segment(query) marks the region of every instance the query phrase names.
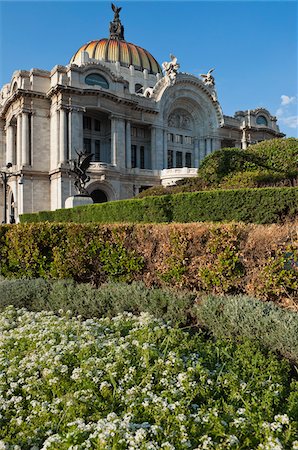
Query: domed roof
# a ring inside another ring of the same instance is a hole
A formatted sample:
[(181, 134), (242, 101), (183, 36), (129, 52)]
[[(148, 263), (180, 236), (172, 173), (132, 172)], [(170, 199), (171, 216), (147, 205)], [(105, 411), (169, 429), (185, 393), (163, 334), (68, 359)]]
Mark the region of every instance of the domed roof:
[(119, 62), (121, 66), (128, 67), (131, 65), (137, 70), (142, 71), (146, 69), (152, 74), (162, 73), (162, 69), (154, 57), (146, 50), (134, 44), (127, 42), (124, 40), (112, 38), (108, 39), (104, 38), (105, 39), (96, 40), (89, 42), (80, 47), (78, 51), (74, 54), (70, 61), (70, 64), (74, 63), (74, 64), (78, 63), (80, 53), (83, 51), (87, 52), (90, 58), (100, 61), (111, 62)]

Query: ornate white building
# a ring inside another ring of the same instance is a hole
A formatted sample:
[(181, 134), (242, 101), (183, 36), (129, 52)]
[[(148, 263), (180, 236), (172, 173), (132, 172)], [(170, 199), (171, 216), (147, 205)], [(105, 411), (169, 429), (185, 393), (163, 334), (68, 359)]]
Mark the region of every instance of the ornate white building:
[[(86, 150), (94, 155), (89, 171), (90, 180), (86, 188), (95, 202), (130, 198), (145, 188), (159, 184), (172, 184), (178, 179), (196, 175), (200, 161), (211, 152), (222, 147), (234, 147), (245, 148), (251, 143), (282, 136), (274, 118), (265, 108), (238, 112), (232, 117), (223, 115), (217, 96), (212, 70), (199, 78), (191, 74), (180, 72), (177, 59), (171, 55), (171, 61), (163, 64), (163, 69), (149, 52), (134, 44), (126, 42), (124, 38), (124, 29), (119, 18), (120, 8), (113, 7), (114, 19), (110, 24), (110, 37), (85, 44), (75, 54), (67, 66), (55, 66), (50, 72), (38, 69), (15, 71), (10, 83), (3, 86), (0, 95), (0, 161), (3, 181), (0, 193), (2, 222), (7, 215), (7, 222), (23, 213), (63, 208), (67, 197), (75, 193), (73, 181), (68, 172), (70, 160), (76, 158), (76, 151)], [(7, 185), (7, 201), (4, 207), (4, 185)]]

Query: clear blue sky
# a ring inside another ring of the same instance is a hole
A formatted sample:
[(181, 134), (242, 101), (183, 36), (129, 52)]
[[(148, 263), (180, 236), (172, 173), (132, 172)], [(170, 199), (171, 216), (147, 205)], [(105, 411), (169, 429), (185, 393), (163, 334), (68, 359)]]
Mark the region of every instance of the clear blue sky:
[[(161, 63), (169, 58), (169, 53), (176, 55), (181, 66), (180, 70), (198, 75), (213, 67), (218, 95), (224, 114), (233, 115), (235, 111), (263, 106), (269, 109), (272, 114), (278, 114), (280, 129), (289, 136), (297, 136), (297, 41), (297, 1), (173, 1), (116, 1), (117, 6), (122, 6), (121, 18), (125, 28), (125, 39), (145, 48)], [(113, 18), (110, 2), (100, 1), (9, 1), (0, 1), (0, 85), (9, 82), (13, 71), (19, 69), (29, 70), (34, 67), (49, 70), (57, 64), (67, 65), (73, 53), (82, 45), (91, 40), (108, 37), (109, 21)]]

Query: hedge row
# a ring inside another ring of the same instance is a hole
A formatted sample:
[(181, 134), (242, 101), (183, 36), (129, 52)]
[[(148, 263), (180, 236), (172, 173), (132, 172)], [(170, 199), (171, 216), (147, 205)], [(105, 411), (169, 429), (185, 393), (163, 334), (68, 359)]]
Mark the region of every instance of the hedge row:
[(50, 223), (9, 225), (0, 227), (0, 255), (1, 259), (0, 272), (3, 276), (13, 278), (71, 278), (79, 282), (90, 282), (97, 286), (107, 281), (124, 282), (142, 281), (148, 286), (172, 286), (212, 294), (245, 294), (255, 297), (280, 302), (294, 308), (298, 306), (298, 244), (296, 223), (283, 225), (207, 224), (173, 224), (145, 225), (55, 224)]
[(31, 214), (25, 214), (21, 216), (21, 222), (41, 222), (45, 221), (58, 222), (71, 222), (84, 223), (89, 222), (110, 223), (119, 222), (154, 223), (171, 222), (184, 223), (204, 221), (222, 222), (237, 221), (262, 224), (271, 223), (281, 223), (285, 221), (294, 219), (298, 214), (298, 188), (284, 188), (241, 189), (235, 190), (219, 190), (199, 192), (183, 193), (154, 197), (110, 202), (101, 204), (81, 206), (71, 209), (56, 210), (51, 212), (47, 211)]
[(154, 316), (165, 320), (182, 327), (196, 325), (202, 326), (218, 338), (245, 339), (256, 341), (265, 348), (272, 350), (298, 363), (298, 317), (296, 313), (279, 308), (271, 302), (264, 303), (246, 296), (237, 296), (233, 297), (203, 296), (199, 301), (195, 293), (170, 289), (149, 289), (142, 283), (112, 283), (104, 284), (97, 290), (89, 284), (77, 284), (72, 280), (59, 281), (36, 279), (31, 280), (23, 279), (21, 280), (5, 280), (0, 283), (1, 294), (0, 301), (0, 312), (10, 305), (19, 308), (25, 307), (31, 311), (51, 311), (58, 313), (61, 308), (65, 311), (70, 310), (75, 316), (80, 315), (84, 319), (98, 317), (113, 317), (126, 311), (136, 314), (147, 312)]

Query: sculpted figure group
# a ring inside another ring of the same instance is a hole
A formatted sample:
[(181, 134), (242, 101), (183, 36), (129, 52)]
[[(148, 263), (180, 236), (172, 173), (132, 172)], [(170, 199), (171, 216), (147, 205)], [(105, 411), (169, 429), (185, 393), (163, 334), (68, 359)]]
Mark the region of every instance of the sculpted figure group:
[(171, 85), (174, 84), (176, 79), (177, 73), (180, 67), (180, 65), (177, 61), (177, 59), (174, 55), (170, 54), (171, 61), (169, 62), (163, 62), (162, 65), (164, 74), (167, 79), (167, 80)]

